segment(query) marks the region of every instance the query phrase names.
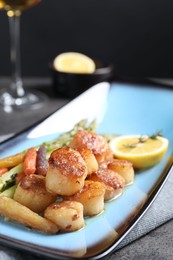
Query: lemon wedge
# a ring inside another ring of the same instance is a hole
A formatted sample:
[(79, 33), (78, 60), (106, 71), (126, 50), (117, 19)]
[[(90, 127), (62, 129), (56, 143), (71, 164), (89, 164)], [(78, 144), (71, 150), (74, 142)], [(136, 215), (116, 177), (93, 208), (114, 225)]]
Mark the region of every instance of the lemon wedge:
[(140, 135), (123, 135), (125, 136), (120, 136), (115, 138), (111, 140), (109, 144), (111, 149), (112, 150), (115, 157), (120, 159), (124, 159), (129, 161), (132, 162), (133, 166), (138, 169), (147, 168), (151, 167), (158, 163), (162, 158), (166, 151), (167, 151), (169, 143), (168, 139), (158, 136), (154, 139), (147, 136), (142, 136), (142, 140)]
[(54, 68), (58, 71), (62, 72), (77, 73), (93, 73), (95, 70), (95, 64), (93, 60), (87, 56), (83, 54), (75, 52), (67, 52), (59, 55), (54, 59)]

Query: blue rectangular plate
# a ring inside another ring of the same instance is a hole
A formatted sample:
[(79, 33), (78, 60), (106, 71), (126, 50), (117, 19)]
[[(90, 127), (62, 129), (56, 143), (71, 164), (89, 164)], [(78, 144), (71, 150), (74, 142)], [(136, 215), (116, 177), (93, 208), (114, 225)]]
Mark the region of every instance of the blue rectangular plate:
[(173, 108), (173, 92), (172, 90), (129, 84), (116, 84), (100, 83), (84, 93), (40, 123), (0, 144), (0, 158), (16, 153), (34, 145), (40, 144), (44, 141), (51, 140), (58, 136), (59, 134), (72, 128), (75, 123), (84, 118), (92, 119), (97, 118), (99, 124), (97, 133), (128, 134), (152, 134), (161, 129), (164, 136), (169, 139), (169, 148), (166, 154), (160, 163), (153, 167), (145, 171), (136, 174), (134, 184), (125, 188), (122, 196), (115, 200), (105, 203), (105, 209), (103, 213), (97, 216), (86, 219), (86, 224), (84, 228), (76, 232), (53, 235), (44, 234), (30, 229), (14, 222), (6, 221), (0, 217), (0, 240), (4, 244), (54, 258), (63, 259), (73, 259), (82, 258), (99, 259), (112, 252), (139, 220), (151, 204), (165, 182), (170, 172), (173, 140), (173, 130), (172, 132), (173, 120), (172, 114)]

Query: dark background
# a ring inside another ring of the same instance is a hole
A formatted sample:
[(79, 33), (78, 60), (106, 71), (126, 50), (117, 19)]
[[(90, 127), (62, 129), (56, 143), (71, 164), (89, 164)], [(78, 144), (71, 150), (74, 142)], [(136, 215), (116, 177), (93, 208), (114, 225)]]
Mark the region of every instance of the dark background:
[[(75, 51), (84, 53), (87, 55), (112, 62), (115, 66), (117, 75), (124, 77), (173, 77), (173, 0), (69, 0), (43, 0), (41, 4), (24, 12), (21, 19), (21, 39), (22, 61), (22, 76), (44, 76), (46, 77), (50, 75), (48, 64), (55, 56), (62, 52), (69, 51)], [(0, 76), (10, 76), (9, 47), (8, 20), (4, 11), (0, 11)]]

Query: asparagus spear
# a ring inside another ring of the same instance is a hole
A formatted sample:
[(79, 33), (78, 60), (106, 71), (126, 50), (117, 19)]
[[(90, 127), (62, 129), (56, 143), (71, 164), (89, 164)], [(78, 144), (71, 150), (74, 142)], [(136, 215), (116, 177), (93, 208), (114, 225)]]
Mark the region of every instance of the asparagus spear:
[(16, 187), (16, 185), (11, 186), (10, 188), (8, 188), (2, 192), (1, 191), (0, 196), (4, 196), (8, 197), (13, 198)]
[(49, 154), (54, 150), (64, 146), (69, 145), (69, 144), (73, 137), (77, 132), (77, 131), (82, 130), (89, 130), (95, 132), (96, 130), (96, 122), (95, 120), (93, 121), (88, 125), (87, 124), (87, 120), (85, 119), (79, 122), (69, 131), (60, 135), (59, 137), (51, 141), (46, 142), (41, 145), (44, 145), (47, 149), (47, 153)]
[(0, 192), (2, 192), (6, 189), (10, 187), (15, 184), (15, 179), (17, 174), (21, 172), (22, 172), (23, 167), (23, 163), (20, 164), (14, 167), (0, 177)]

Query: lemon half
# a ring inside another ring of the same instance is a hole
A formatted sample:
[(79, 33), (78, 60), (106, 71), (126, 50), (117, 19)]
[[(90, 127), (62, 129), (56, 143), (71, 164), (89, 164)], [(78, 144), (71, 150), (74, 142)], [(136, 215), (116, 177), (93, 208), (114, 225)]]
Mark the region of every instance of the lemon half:
[(149, 136), (145, 136), (142, 138), (146, 141), (142, 142), (139, 141), (141, 137), (140, 135), (124, 135), (126, 136), (121, 136), (117, 137), (110, 141), (110, 147), (113, 152), (115, 157), (120, 159), (124, 159), (129, 161), (132, 162), (133, 166), (138, 169), (147, 168), (151, 167), (158, 163), (166, 152), (168, 148), (169, 143), (168, 139), (158, 136), (158, 137), (154, 139), (147, 137)]
[(92, 59), (85, 55), (80, 53), (74, 52), (67, 52), (59, 55), (54, 59), (54, 68), (58, 71), (62, 72), (75, 73), (93, 73), (95, 70), (95, 63)]

